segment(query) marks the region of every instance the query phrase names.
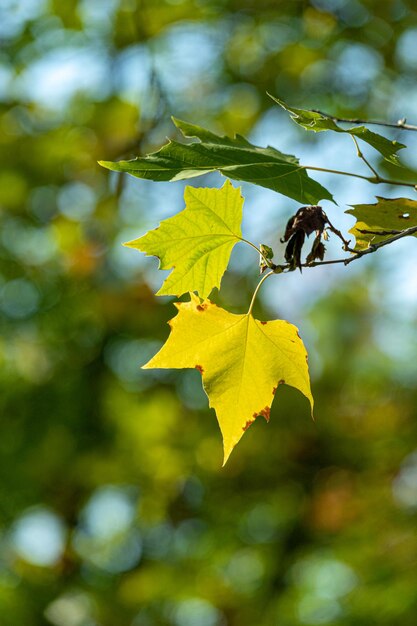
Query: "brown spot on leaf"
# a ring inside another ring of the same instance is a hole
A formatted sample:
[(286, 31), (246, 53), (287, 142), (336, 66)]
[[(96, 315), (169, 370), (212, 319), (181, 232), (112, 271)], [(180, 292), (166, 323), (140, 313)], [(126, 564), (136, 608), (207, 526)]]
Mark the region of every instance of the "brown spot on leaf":
[(207, 309), (207, 304), (203, 303), (202, 304), (198, 304), (196, 308), (197, 308), (198, 311), (203, 311)]
[(198, 364), (195, 365), (195, 369), (197, 369), (202, 375), (204, 371), (204, 370), (202, 366)]
[(248, 420), (245, 425), (242, 429), (244, 431), (248, 430), (249, 426), (250, 427), (254, 420)]
[(278, 382), (276, 387), (274, 387), (272, 391), (272, 392), (274, 396), (276, 392), (279, 385), (284, 384), (285, 384), (285, 380), (284, 379), (280, 379)]
[(259, 416), (263, 416), (267, 422), (269, 422), (270, 416), (270, 407), (266, 406), (266, 407), (257, 413), (254, 413), (253, 417), (256, 418), (259, 414)]
[(260, 322), (262, 325), (266, 325), (268, 323), (266, 321), (262, 321)]
[(285, 381), (282, 377), (277, 383), (277, 386), (272, 388), (272, 394), (275, 395), (280, 384), (281, 385), (285, 385)]

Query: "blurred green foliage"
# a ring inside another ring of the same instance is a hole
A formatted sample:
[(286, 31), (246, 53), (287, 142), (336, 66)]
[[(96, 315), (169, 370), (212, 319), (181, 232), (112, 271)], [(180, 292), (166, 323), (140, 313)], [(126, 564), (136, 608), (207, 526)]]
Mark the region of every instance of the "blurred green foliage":
[[(2, 626), (201, 626), (390, 625), (414, 626), (417, 609), (417, 534), (416, 305), (411, 267), (392, 255), (355, 269), (280, 278), (258, 307), (271, 317), (283, 316), (292, 308), (311, 355), (317, 423), (310, 422), (306, 402), (290, 389), (280, 388), (269, 425), (257, 420), (221, 471), (221, 440), (213, 412), (208, 409), (197, 372), (143, 372), (139, 368), (165, 340), (173, 308), (169, 300), (152, 296), (159, 283), (154, 262), (120, 246), (182, 207), (182, 185), (127, 180), (98, 168), (97, 159), (129, 158), (158, 147), (173, 130), (168, 119), (171, 114), (220, 132), (249, 134), (266, 125), (284, 140), (288, 121), (275, 110), (266, 90), (296, 105), (347, 115), (396, 119), (415, 111), (417, 13), (413, 0), (82, 0), (3, 0), (0, 9), (0, 320), (2, 332), (0, 347), (0, 622)], [(238, 262), (225, 278), (223, 298), (238, 311), (246, 305), (256, 277), (256, 258), (252, 267)], [(281, 208), (263, 231), (277, 236), (284, 231), (286, 202), (270, 194), (267, 201)], [(292, 139), (296, 146), (316, 140), (295, 130)], [(263, 222), (260, 209), (250, 223)]]

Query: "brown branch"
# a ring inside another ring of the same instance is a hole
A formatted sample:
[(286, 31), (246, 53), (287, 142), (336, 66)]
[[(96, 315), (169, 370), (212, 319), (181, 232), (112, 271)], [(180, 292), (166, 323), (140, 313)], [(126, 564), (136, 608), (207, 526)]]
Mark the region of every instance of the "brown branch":
[[(323, 265), (338, 264), (342, 263), (346, 265), (364, 256), (375, 252), (381, 248), (407, 236), (417, 233), (417, 226), (414, 226), (399, 232), (393, 236), (381, 242), (370, 244), (368, 248), (354, 252), (351, 257), (343, 259), (339, 259), (324, 261), (313, 261), (315, 262), (301, 264), (302, 268), (314, 267)], [(279, 273), (291, 271), (289, 264), (287, 265), (276, 266), (275, 273)]]
[[(390, 244), (404, 237), (417, 233), (417, 226), (414, 226), (402, 231), (397, 234), (379, 243), (372, 244), (365, 250), (354, 252), (350, 258), (324, 261), (315, 261), (308, 263), (304, 263), (299, 266), (300, 269), (325, 265), (338, 264), (342, 263), (346, 265), (368, 254), (374, 253), (380, 248)], [(251, 314), (256, 297), (261, 286), (265, 281), (267, 279), (274, 274), (288, 273), (297, 269), (290, 264), (282, 265), (274, 265), (272, 262), (269, 266), (271, 271), (264, 275), (258, 283), (253, 295), (247, 315)]]
[(350, 244), (350, 240), (346, 240), (340, 231), (334, 227), (326, 215), (327, 223), (329, 230), (335, 234), (336, 236), (340, 238), (344, 245), (343, 249), (346, 251), (350, 251), (349, 244)]
[(417, 126), (413, 125), (407, 124), (405, 118), (398, 120), (396, 124), (372, 120), (353, 119), (349, 118), (343, 118), (331, 115), (320, 110), (314, 109), (313, 108), (313, 112), (317, 113), (323, 116), (336, 122), (342, 122), (354, 124), (361, 124), (378, 125), (390, 128), (394, 128), (404, 130), (417, 131)]
[(373, 230), (361, 229), (356, 229), (359, 233), (364, 234), (378, 235), (383, 236), (390, 235), (394, 235), (402, 233), (404, 231), (398, 230), (383, 230), (377, 231)]

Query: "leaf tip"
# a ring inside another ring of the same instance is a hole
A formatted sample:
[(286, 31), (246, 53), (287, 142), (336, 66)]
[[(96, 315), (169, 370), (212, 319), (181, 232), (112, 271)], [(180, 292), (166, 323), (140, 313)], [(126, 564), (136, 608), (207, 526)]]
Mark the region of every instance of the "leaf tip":
[(314, 399), (310, 391), (309, 395), (307, 397), (309, 401), (310, 405), (311, 418), (313, 422), (315, 422), (314, 409)]
[(197, 295), (194, 291), (190, 291), (189, 293), (190, 297), (190, 303), (191, 303), (196, 306), (196, 307), (200, 305), (201, 301), (201, 299), (198, 294)]
[(230, 456), (234, 446), (226, 448), (226, 446), (224, 446), (224, 455), (223, 459), (222, 468), (225, 467), (226, 464)]
[(283, 106), (283, 105), (282, 101), (277, 98), (267, 91), (266, 93), (269, 98), (270, 98), (281, 106)]
[(138, 239), (134, 240), (132, 240), (125, 242), (121, 243), (123, 247), (127, 247), (135, 249), (139, 249), (137, 250), (142, 251), (138, 246)]

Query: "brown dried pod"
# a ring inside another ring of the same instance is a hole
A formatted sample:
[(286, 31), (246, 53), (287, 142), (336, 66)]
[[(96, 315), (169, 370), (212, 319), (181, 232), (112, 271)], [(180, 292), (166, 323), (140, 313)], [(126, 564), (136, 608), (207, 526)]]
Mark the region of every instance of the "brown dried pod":
[[(311, 252), (308, 257), (310, 262), (316, 258), (323, 258), (325, 250), (324, 246), (321, 242), (321, 236), (328, 222), (327, 217), (321, 206), (315, 206), (305, 206), (300, 208), (290, 219), (287, 224), (284, 236), (281, 240), (281, 243), (288, 242), (284, 255), (286, 260), (289, 264), (291, 270), (297, 267), (301, 270), (301, 252), (305, 239), (305, 235), (309, 236), (311, 233), (316, 232), (316, 238)], [(314, 257), (310, 257), (313, 253)]]

